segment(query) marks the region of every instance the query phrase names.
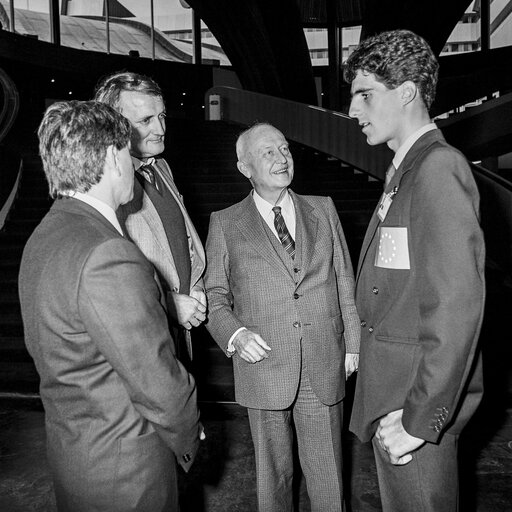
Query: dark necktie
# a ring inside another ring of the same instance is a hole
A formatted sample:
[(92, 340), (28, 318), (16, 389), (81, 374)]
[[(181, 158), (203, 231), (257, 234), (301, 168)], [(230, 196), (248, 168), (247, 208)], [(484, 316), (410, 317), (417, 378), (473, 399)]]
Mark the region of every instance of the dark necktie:
[(275, 215), (274, 224), (279, 237), (281, 243), (292, 259), (294, 259), (295, 253), (295, 243), (288, 230), (283, 217), (281, 213), (281, 207), (272, 207), (272, 209)]
[(396, 169), (393, 164), (394, 163), (391, 163), (386, 172), (385, 183), (385, 187), (386, 189), (388, 185), (392, 179), (396, 171)]
[(160, 191), (159, 189), (158, 182), (156, 178), (156, 171), (153, 165), (149, 164), (140, 167), (140, 170), (144, 175), (146, 179), (156, 190)]

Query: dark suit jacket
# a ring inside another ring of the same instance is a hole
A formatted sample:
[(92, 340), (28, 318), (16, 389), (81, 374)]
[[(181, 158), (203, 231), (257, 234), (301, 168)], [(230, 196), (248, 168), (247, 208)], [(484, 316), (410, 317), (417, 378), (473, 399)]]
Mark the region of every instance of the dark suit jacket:
[(283, 409), (289, 406), (296, 396), (301, 368), (301, 356), (305, 362), (313, 391), (324, 404), (331, 405), (340, 401), (344, 396), (345, 372), (344, 368), (345, 350), (356, 354), (359, 349), (359, 321), (353, 299), (354, 281), (352, 268), (341, 225), (332, 200), (326, 197), (302, 196), (290, 192), (296, 210), (296, 257), (292, 260), (260, 215), (251, 195), (236, 205), (212, 214), (206, 248), (208, 265), (205, 280), (209, 306), (208, 330), (219, 345), (226, 350), (230, 338), (238, 328), (244, 327), (262, 336), (272, 349), (268, 358), (254, 364), (247, 363), (237, 355), (233, 357), (236, 398), (239, 403), (250, 408)]
[[(477, 347), (484, 306), (484, 270), (485, 256), (483, 236), (479, 224), (479, 195), (467, 162), (463, 155), (447, 144), (438, 129), (422, 135), (409, 151), (386, 191), (397, 190), (384, 222), (380, 222), (375, 212), (363, 243), (356, 283), (356, 302), (362, 323), (360, 365), (350, 429), (363, 441), (370, 439), (376, 428), (378, 419), (391, 411), (404, 408), (403, 423), (408, 434), (433, 442), (444, 432), (459, 433), (477, 407), (483, 392), (480, 356)], [(409, 268), (388, 268), (405, 256), (409, 254)]]
[(134, 244), (123, 238), (107, 220), (93, 208), (77, 199), (57, 199), (50, 211), (33, 233), (24, 250), (20, 272), (19, 287), (26, 342), (41, 378), (40, 391), (45, 409), (49, 460), (54, 478), (59, 511), (145, 511), (152, 512), (167, 510), (176, 503), (175, 455), (184, 468), (188, 469), (196, 453), (198, 442), (198, 414), (194, 381), (175, 358), (164, 311), (159, 302), (159, 290), (154, 278), (154, 269)]

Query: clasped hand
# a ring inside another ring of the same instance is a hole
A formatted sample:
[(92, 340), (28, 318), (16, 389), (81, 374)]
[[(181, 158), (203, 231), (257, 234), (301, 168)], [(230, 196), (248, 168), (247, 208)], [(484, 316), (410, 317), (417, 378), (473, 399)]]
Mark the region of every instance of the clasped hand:
[(203, 291), (193, 290), (190, 295), (176, 293), (172, 292), (172, 304), (170, 307), (170, 314), (178, 323), (186, 329), (189, 330), (193, 327), (199, 326), (206, 318), (206, 297)]
[(412, 460), (412, 453), (426, 442), (422, 439), (412, 436), (405, 431), (402, 422), (403, 409), (399, 409), (391, 412), (381, 418), (375, 436), (380, 446), (388, 455), (391, 463), (395, 465), (404, 465), (408, 463)]

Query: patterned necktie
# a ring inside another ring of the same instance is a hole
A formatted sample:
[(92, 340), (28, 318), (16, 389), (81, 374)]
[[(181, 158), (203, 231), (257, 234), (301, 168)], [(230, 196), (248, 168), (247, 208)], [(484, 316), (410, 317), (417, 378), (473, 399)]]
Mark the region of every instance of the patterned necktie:
[(396, 169), (393, 164), (394, 163), (391, 163), (386, 172), (385, 183), (385, 187), (386, 189), (388, 185), (392, 179), (396, 171)]
[(295, 255), (295, 243), (288, 230), (283, 217), (281, 213), (281, 207), (272, 207), (272, 209), (275, 215), (274, 224), (275, 227), (282, 245), (291, 257), (293, 260)]
[(140, 171), (142, 172), (149, 183), (158, 191), (160, 191), (158, 185), (158, 183), (155, 176), (156, 172), (156, 171), (152, 164), (147, 164), (140, 167)]

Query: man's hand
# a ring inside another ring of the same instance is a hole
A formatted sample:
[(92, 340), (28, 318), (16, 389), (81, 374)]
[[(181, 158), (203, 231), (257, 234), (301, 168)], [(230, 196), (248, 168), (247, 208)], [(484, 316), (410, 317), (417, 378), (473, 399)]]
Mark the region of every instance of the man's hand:
[(424, 439), (417, 438), (408, 434), (403, 427), (402, 420), (403, 408), (389, 413), (380, 419), (378, 427), (375, 436), (383, 450), (388, 453), (390, 462), (395, 465), (404, 465), (411, 461), (412, 457), (411, 453), (425, 443)]
[(353, 373), (358, 371), (359, 363), (359, 354), (354, 354), (348, 353), (345, 357), (345, 368), (346, 378), (351, 377), (349, 376)]
[(199, 301), (206, 308), (207, 306), (207, 301), (205, 293), (203, 289), (202, 288), (194, 287), (189, 295)]
[(233, 341), (233, 346), (240, 357), (250, 363), (255, 363), (260, 361), (269, 357), (268, 353), (271, 349), (263, 339), (257, 334), (249, 330), (245, 329), (237, 334)]
[(193, 296), (171, 292), (171, 304), (169, 304), (169, 312), (172, 318), (178, 322), (182, 326), (189, 331), (193, 327), (199, 326), (206, 318), (206, 298), (204, 297), (204, 303)]

